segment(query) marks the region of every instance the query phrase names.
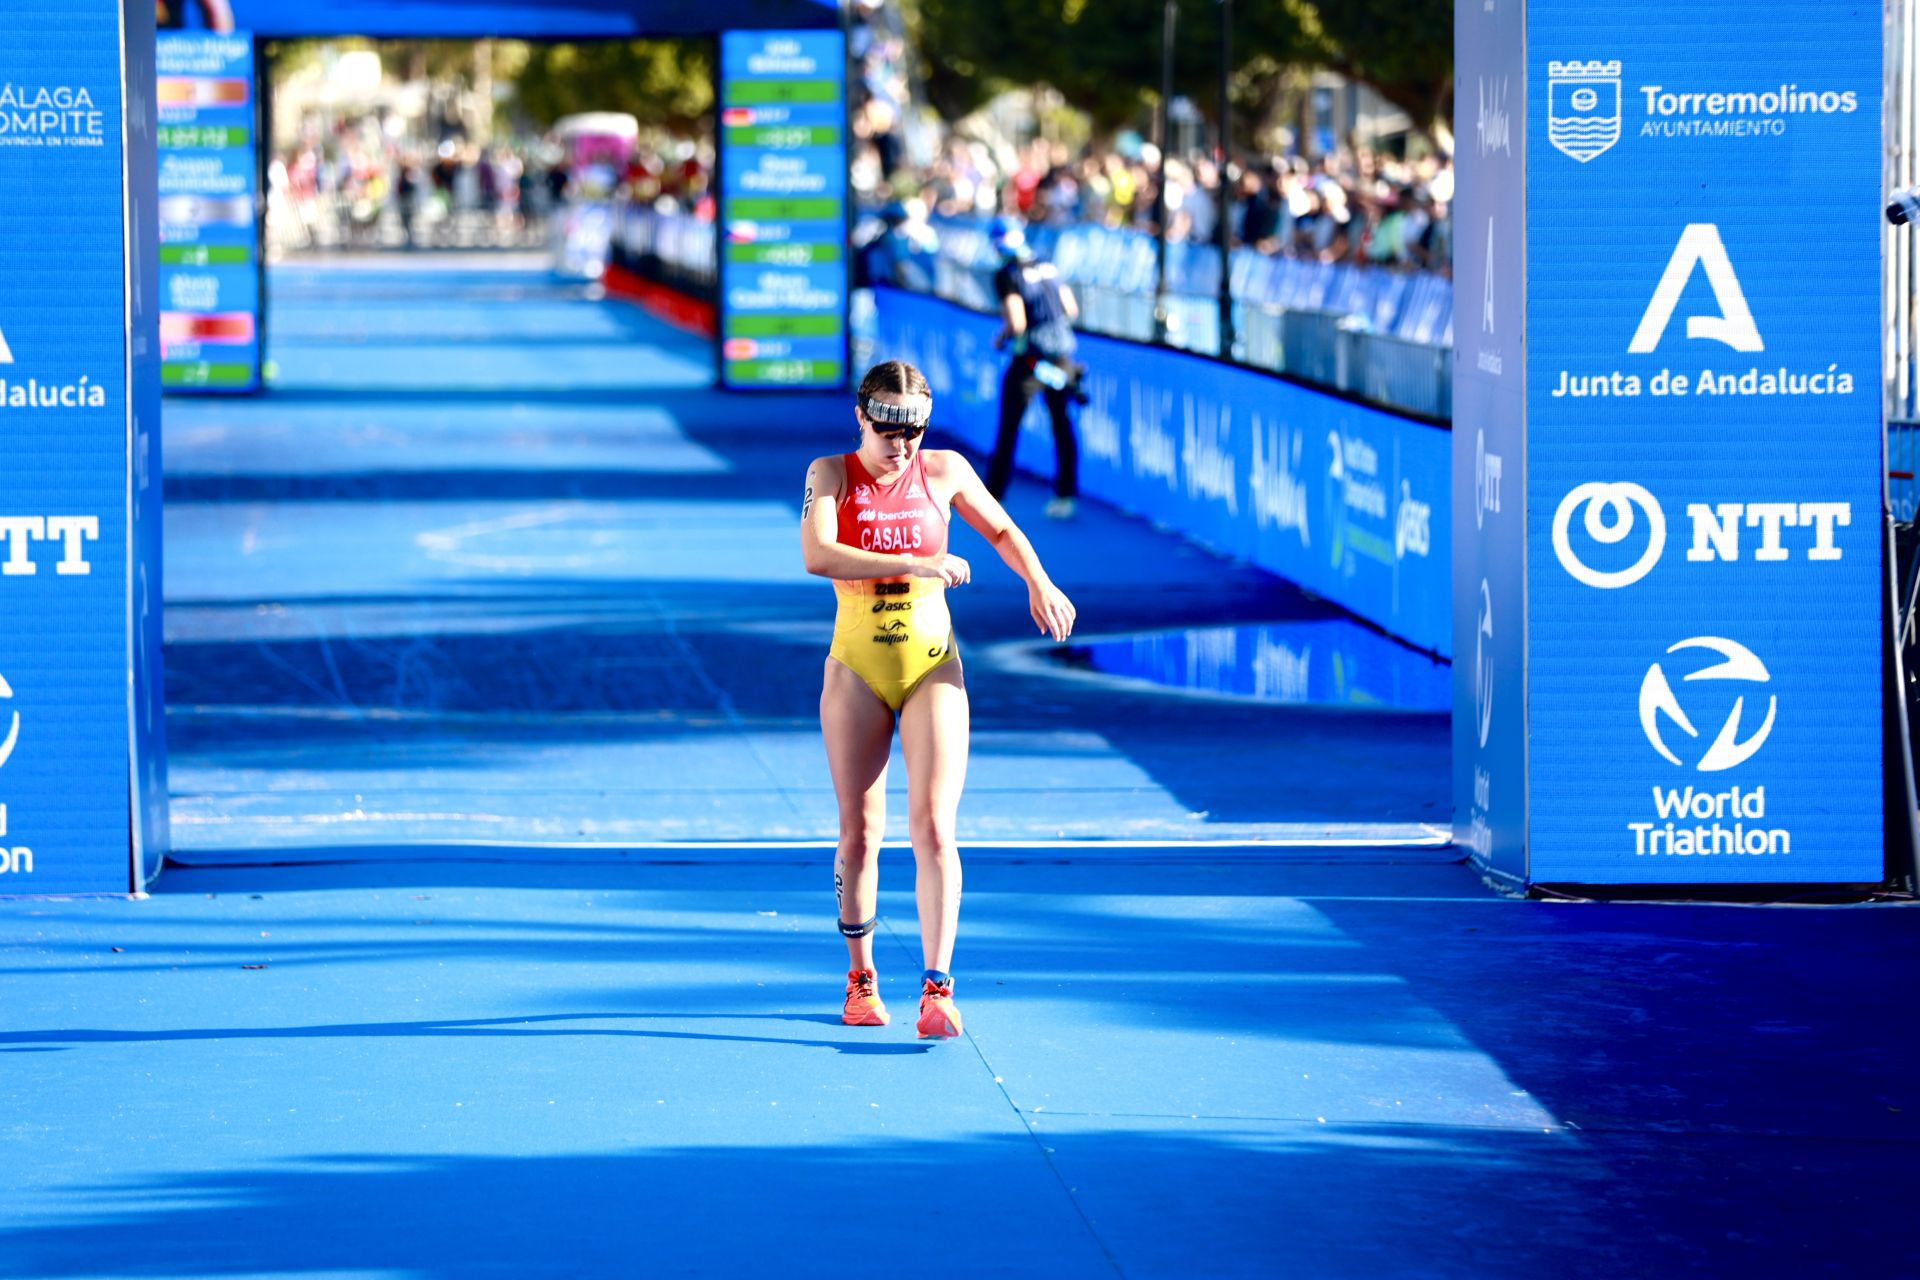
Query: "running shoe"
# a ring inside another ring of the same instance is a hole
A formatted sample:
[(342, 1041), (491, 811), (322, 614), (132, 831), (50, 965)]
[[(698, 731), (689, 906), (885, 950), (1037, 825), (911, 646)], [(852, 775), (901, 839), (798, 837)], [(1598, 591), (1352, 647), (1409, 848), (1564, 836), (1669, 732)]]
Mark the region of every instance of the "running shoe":
[(930, 980), (925, 980), (917, 1027), (919, 1038), (949, 1038), (961, 1035), (963, 1028), (961, 1016), (952, 999), (952, 985), (940, 985)]
[(877, 991), (877, 974), (871, 970), (849, 970), (842, 1021), (848, 1026), (885, 1026), (890, 1020), (890, 1016)]

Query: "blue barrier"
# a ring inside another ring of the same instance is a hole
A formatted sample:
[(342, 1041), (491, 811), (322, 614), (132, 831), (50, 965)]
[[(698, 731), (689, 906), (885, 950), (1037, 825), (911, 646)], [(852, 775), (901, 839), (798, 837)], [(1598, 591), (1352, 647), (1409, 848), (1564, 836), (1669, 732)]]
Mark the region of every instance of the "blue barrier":
[[(1211, 245), (1173, 243), (1167, 247), (1167, 291), (1156, 296), (1157, 247), (1152, 237), (1134, 229), (1078, 224), (1032, 227), (1027, 234), (1037, 251), (1050, 257), (1079, 295), (1081, 331), (1227, 357), (1263, 370), (1286, 373), (1422, 417), (1448, 417), (1453, 400), (1451, 362), (1443, 357), (1453, 344), (1452, 282), (1445, 276), (1274, 256), (1241, 246), (1228, 258), (1236, 320), (1233, 351), (1222, 352), (1218, 307), (1220, 256)], [(931, 281), (918, 281), (895, 270), (873, 272), (873, 278), (990, 312), (998, 310), (990, 280), (999, 263), (976, 218), (940, 218), (932, 221), (939, 246)], [(854, 243), (863, 245), (881, 234), (879, 220), (867, 214), (855, 228)], [(1379, 342), (1353, 340), (1336, 352), (1336, 334), (1380, 338)], [(1437, 358), (1423, 359), (1415, 347), (1430, 348)]]
[[(1425, 272), (1407, 272), (1366, 265), (1334, 264), (1270, 255), (1242, 246), (1229, 256), (1232, 288), (1235, 301), (1364, 317), (1374, 329), (1431, 345), (1450, 345), (1451, 280)], [(1050, 258), (1071, 283), (1151, 295), (1155, 288), (1158, 255), (1154, 236), (1130, 227), (1111, 228), (1093, 224), (1030, 227), (1027, 238), (1037, 251)], [(1210, 298), (1218, 293), (1220, 265), (1216, 247), (1175, 241), (1167, 250), (1167, 292)], [(1000, 264), (983, 231), (983, 221), (975, 218), (933, 218), (942, 257), (966, 269), (990, 272)]]
[[(1172, 527), (1227, 555), (1244, 558), (1342, 606), (1422, 649), (1451, 655), (1450, 432), (1226, 364), (1177, 352), (1082, 334), (1090, 402), (1078, 413), (1083, 491)], [(907, 359), (924, 371), (934, 392), (936, 424), (979, 451), (992, 448), (1003, 357), (991, 347), (998, 321), (937, 299), (882, 286), (876, 290), (874, 359)], [(1043, 475), (1052, 472), (1051, 433), (1038, 402), (1023, 424), (1019, 459)]]
[(1399, 317), (1390, 328), (1393, 336), (1430, 345), (1451, 346), (1452, 291), (1448, 282), (1430, 277), (1417, 278), (1410, 286), (1408, 296), (1401, 306)]

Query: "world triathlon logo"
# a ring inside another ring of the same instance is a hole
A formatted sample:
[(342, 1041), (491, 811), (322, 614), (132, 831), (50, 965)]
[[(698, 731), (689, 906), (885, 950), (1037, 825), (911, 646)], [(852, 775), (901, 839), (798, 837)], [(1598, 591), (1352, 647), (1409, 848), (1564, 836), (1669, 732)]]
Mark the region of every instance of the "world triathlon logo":
[(1582, 164), (1589, 162), (1611, 149), (1619, 140), (1621, 132), (1621, 64), (1618, 60), (1606, 62), (1548, 62), (1548, 137), (1553, 146)]
[[(18, 711), (11, 711), (9, 726), (4, 738), (0, 743), (0, 766), (4, 766), (13, 753), (18, 740), (20, 728), (20, 717)], [(13, 698), (13, 691), (3, 676), (0, 676), (0, 699), (9, 700)]]
[(1480, 586), (1480, 599), (1475, 631), (1474, 690), (1477, 735), (1480, 748), (1486, 748), (1490, 735), (1494, 690), (1493, 621), (1489, 582), (1484, 578)]
[[(1701, 736), (1682, 705), (1662, 665), (1656, 661), (1645, 673), (1639, 695), (1639, 718), (1644, 734), (1657, 753), (1675, 766), (1686, 767), (1681, 757), (1669, 746), (1662, 733), (1663, 722), (1669, 722), (1692, 740)], [(1708, 748), (1694, 760), (1693, 767), (1701, 772), (1722, 772), (1744, 763), (1759, 751), (1770, 735), (1777, 715), (1777, 697), (1769, 693), (1764, 719), (1757, 729), (1744, 739), (1739, 736), (1745, 712), (1745, 693), (1735, 697), (1724, 721)], [(1759, 657), (1738, 642), (1720, 637), (1700, 636), (1680, 641), (1666, 650), (1669, 655), (1700, 648), (1717, 655), (1722, 661), (1685, 674), (1681, 681), (1683, 687), (1704, 681), (1726, 681), (1760, 687), (1771, 683), (1770, 673)], [(1751, 690), (1757, 699), (1760, 689)]]

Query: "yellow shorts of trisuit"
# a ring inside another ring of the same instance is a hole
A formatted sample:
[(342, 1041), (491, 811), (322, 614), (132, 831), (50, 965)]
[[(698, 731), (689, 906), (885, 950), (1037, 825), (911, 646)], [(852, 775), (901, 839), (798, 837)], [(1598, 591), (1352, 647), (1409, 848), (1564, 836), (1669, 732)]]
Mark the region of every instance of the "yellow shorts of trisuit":
[(942, 580), (918, 577), (901, 580), (834, 581), (838, 605), (830, 656), (854, 671), (891, 710), (898, 712), (927, 674), (958, 657)]

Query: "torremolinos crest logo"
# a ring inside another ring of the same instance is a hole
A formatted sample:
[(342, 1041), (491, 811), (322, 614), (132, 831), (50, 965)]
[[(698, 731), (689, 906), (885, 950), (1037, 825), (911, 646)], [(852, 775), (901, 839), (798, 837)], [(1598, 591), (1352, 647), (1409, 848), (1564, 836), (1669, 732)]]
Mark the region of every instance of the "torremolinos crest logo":
[(1589, 162), (1615, 146), (1621, 135), (1621, 64), (1618, 60), (1606, 62), (1548, 62), (1548, 136), (1553, 146), (1582, 164)]

